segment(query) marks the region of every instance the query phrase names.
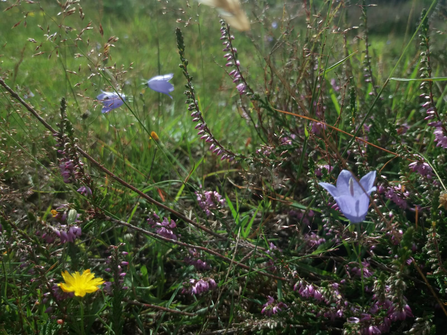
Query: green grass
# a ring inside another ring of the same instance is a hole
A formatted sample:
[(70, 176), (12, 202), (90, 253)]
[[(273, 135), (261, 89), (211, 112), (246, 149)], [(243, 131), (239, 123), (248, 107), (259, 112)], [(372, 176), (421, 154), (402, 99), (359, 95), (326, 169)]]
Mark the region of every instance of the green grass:
[[(243, 4), (253, 24), (250, 33), (232, 31), (243, 73), (255, 95), (242, 97), (227, 74), (217, 11), (196, 2), (125, 1), (82, 2), (83, 20), (77, 4), (70, 5), (76, 12), (66, 17), (57, 2), (24, 3), (5, 11), (9, 3), (0, 2), (0, 77), (38, 111), (49, 124), (60, 132), (62, 98), (66, 98), (65, 144), (75, 161), (77, 144), (109, 171), (145, 194), (138, 194), (83, 157), (85, 173), (72, 183), (64, 183), (59, 167), (61, 155), (55, 151), (56, 138), (10, 95), (0, 87), (0, 200), (2, 276), (0, 280), (0, 333), (171, 334), (223, 332), (271, 334), (278, 333), (326, 334), (355, 333), (373, 324), (382, 324), (387, 310), (373, 315), (371, 322), (349, 323), (348, 319), (368, 312), (379, 293), (397, 308), (409, 304), (418, 321), (409, 317), (401, 323), (393, 319), (393, 335), (426, 322), (441, 330), (445, 322), (433, 306), (434, 299), (445, 302), (445, 215), (438, 208), (440, 185), (409, 170), (408, 164), (418, 158), (411, 153), (421, 152), (442, 181), (446, 176), (444, 150), (435, 144), (433, 131), (424, 120), (418, 79), (422, 71), (420, 38), (410, 41), (416, 29), (424, 28), (418, 21), (422, 5), (433, 6), (436, 1), (408, 2), (395, 8), (388, 4), (368, 8), (368, 33), (359, 23), (360, 7), (343, 2), (313, 1), (302, 2), (252, 1)], [(350, 168), (360, 177), (376, 169), (377, 183), (389, 191), (400, 183), (400, 198), (409, 189), (409, 209), (402, 209), (383, 193), (374, 193), (367, 221), (356, 227), (330, 205), (335, 203), (317, 183), (321, 181), (333, 183), (339, 170)], [(50, 286), (61, 281), (61, 270), (82, 271), (88, 268), (112, 284), (112, 296), (103, 290), (80, 299), (57, 300)], [(233, 164), (210, 152), (209, 144), (199, 139), (186, 102), (185, 90), (196, 94), (197, 103), (211, 132), (224, 148), (242, 156)], [(51, 211), (63, 204), (80, 215), (82, 236), (72, 243), (43, 243), (42, 232), (62, 229)], [(431, 69), (433, 77), (444, 77), (445, 41), (431, 32)], [(165, 239), (146, 221), (153, 213), (176, 221), (177, 244)], [(101, 90), (123, 92), (128, 98), (124, 106), (102, 115), (100, 102), (94, 100)], [(212, 209), (212, 215), (205, 215), (194, 192), (216, 191), (226, 199), (226, 206)], [(174, 73), (172, 98), (149, 89), (145, 82), (154, 75)], [(175, 29), (181, 27), (193, 90), (181, 72)], [(191, 281), (213, 278), (218, 288), (202, 295), (189, 295)], [(330, 302), (327, 306), (294, 290), (294, 283), (301, 287), (312, 284)], [(442, 119), (445, 106), (445, 83), (437, 80), (431, 89)], [(289, 306), (271, 317), (261, 311), (271, 296)], [(428, 15), (432, 30), (445, 31), (441, 5)], [(212, 268), (197, 270), (185, 260), (195, 247), (195, 257), (206, 261)], [(341, 298), (349, 305), (342, 317), (327, 317), (335, 306), (342, 309)], [(316, 119), (334, 127), (319, 132), (314, 123), (295, 115)], [(76, 191), (81, 185), (92, 185), (94, 197), (85, 197)], [(120, 289), (118, 263), (122, 267), (125, 290)], [(369, 42), (370, 64), (365, 57), (365, 36)], [(354, 140), (349, 134), (368, 139), (368, 146)], [(366, 81), (370, 66), (376, 88)], [(311, 238), (324, 239), (318, 246), (310, 247)], [(391, 76), (410, 80), (384, 83)], [(399, 132), (405, 121), (410, 127), (406, 135)], [(392, 18), (398, 8), (406, 20)], [(371, 278), (364, 274), (367, 268), (375, 273)], [(322, 169), (328, 163), (335, 171)], [(333, 79), (340, 90), (331, 87)]]

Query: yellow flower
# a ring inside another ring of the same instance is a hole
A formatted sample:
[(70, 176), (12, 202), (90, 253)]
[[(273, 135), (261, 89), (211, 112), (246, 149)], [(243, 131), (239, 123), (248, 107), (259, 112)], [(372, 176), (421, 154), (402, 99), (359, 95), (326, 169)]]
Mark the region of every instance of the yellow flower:
[(83, 272), (82, 276), (77, 270), (72, 276), (68, 271), (62, 272), (62, 276), (65, 282), (57, 285), (65, 292), (74, 292), (76, 296), (84, 297), (86, 293), (92, 293), (98, 290), (98, 286), (104, 283), (103, 279), (99, 277), (94, 279), (94, 274), (91, 273), (89, 269), (88, 269)]
[(160, 140), (159, 139), (159, 138), (156, 132), (152, 131), (151, 134), (152, 139), (154, 139), (156, 141)]

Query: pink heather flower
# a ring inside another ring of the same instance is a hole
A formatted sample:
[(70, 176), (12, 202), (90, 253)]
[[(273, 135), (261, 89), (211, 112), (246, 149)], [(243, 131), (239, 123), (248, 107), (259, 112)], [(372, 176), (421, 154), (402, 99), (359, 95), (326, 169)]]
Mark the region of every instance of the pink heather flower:
[(323, 169), (327, 170), (328, 173), (331, 173), (333, 169), (334, 168), (330, 165), (319, 165), (315, 171), (315, 174), (317, 177), (321, 177), (322, 175)]
[(331, 85), (334, 91), (337, 92), (340, 90), (340, 86), (338, 86), (335, 79), (333, 77), (330, 82)]
[(375, 273), (367, 268), (371, 265), (366, 261), (362, 261), (363, 269), (360, 267), (355, 267), (350, 270), (353, 275), (355, 276), (362, 277), (362, 269), (363, 271), (363, 277), (366, 278), (370, 277)]
[(196, 191), (195, 193), (197, 197), (197, 200), (199, 205), (205, 213), (208, 216), (213, 215), (212, 214), (211, 210), (215, 210), (220, 208), (221, 207), (225, 204), (225, 199), (216, 191), (208, 191), (204, 192), (200, 191)]
[(64, 225), (60, 225), (60, 227), (58, 228), (53, 228), (54, 233), (60, 238), (60, 243), (64, 244), (68, 242), (73, 242), (77, 239), (76, 238), (81, 236), (82, 232), (81, 228), (75, 225), (70, 226)]
[(315, 233), (313, 232), (309, 232), (311, 233), (306, 234), (303, 236), (305, 241), (306, 241), (308, 246), (311, 248), (313, 248), (318, 246), (321, 244), (326, 242), (326, 240)]
[(378, 326), (382, 333), (388, 333), (390, 331), (391, 327), (391, 319), (388, 317), (384, 317), (382, 323)]
[(204, 279), (203, 278), (199, 280), (194, 279), (190, 279), (188, 284), (183, 283), (185, 286), (182, 291), (183, 294), (188, 293), (194, 295), (199, 295), (204, 293), (210, 290), (213, 290), (217, 288), (217, 285), (213, 278), (210, 278)]
[(428, 178), (432, 178), (433, 174), (433, 171), (429, 164), (424, 162), (423, 162), (416, 161), (409, 164), (409, 168), (414, 172), (416, 172), (423, 176)]
[(269, 296), (267, 301), (263, 306), (262, 311), (261, 309), (261, 314), (265, 314), (267, 316), (272, 316), (272, 315), (277, 313), (282, 310), (288, 308), (288, 306), (282, 302), (280, 302), (276, 304), (274, 304), (275, 300), (273, 297)]
[(72, 183), (74, 180), (75, 179), (74, 174), (74, 164), (72, 160), (68, 160), (70, 161), (63, 162), (59, 165), (60, 171), (62, 176), (65, 183)]
[(246, 85), (243, 83), (241, 83), (236, 86), (236, 87), (239, 92), (241, 95), (245, 93)]
[(192, 265), (198, 270), (206, 270), (210, 269), (210, 265), (197, 257), (200, 257), (200, 255), (195, 248), (194, 249), (190, 249), (188, 250), (191, 256), (189, 257), (185, 257), (184, 261), (188, 264)]
[(86, 186), (82, 186), (76, 191), (83, 195), (87, 197), (93, 194), (92, 193), (92, 192), (90, 188)]
[(176, 228), (176, 224), (173, 220), (169, 221), (169, 219), (165, 217), (163, 221), (160, 224), (159, 219), (160, 219), (158, 215), (154, 213), (153, 212), (147, 220), (149, 225), (156, 229), (157, 234), (170, 239), (177, 240), (177, 234), (176, 236), (172, 230)]
[(391, 200), (402, 209), (406, 209), (408, 208), (408, 204), (406, 200), (409, 196), (410, 195), (408, 191), (406, 191), (402, 192), (402, 187), (403, 186), (399, 185), (398, 186), (390, 187), (386, 193), (385, 194), (386, 197)]
[(382, 334), (382, 333), (378, 327), (372, 325), (367, 328), (364, 328), (362, 331), (362, 335), (371, 335)]
[(435, 139), (434, 141), (437, 142), (437, 146), (441, 146), (441, 147), (446, 149), (447, 147), (447, 136), (444, 135), (444, 132), (442, 128), (440, 127), (436, 127), (434, 131)]

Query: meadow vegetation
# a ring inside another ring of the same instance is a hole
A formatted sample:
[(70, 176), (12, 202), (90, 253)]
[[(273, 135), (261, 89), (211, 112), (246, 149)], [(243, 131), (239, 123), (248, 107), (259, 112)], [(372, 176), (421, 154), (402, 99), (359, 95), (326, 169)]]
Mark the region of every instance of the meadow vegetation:
[(242, 1), (252, 29), (241, 33), (219, 18), (217, 10), (190, 0), (51, 1), (0, 1), (0, 334), (444, 334), (447, 324), (447, 230), (446, 26), (447, 5), (435, 0), (383, 1), (356, 0)]

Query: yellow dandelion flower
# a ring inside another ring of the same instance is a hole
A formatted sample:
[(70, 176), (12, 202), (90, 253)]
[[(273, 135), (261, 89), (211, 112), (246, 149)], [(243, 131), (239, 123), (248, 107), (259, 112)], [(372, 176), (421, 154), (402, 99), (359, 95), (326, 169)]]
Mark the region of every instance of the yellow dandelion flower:
[(74, 292), (76, 296), (84, 297), (86, 293), (93, 293), (99, 289), (98, 286), (104, 283), (103, 279), (99, 277), (94, 279), (94, 274), (91, 273), (89, 269), (88, 269), (83, 272), (82, 276), (77, 270), (72, 276), (68, 271), (62, 272), (62, 276), (65, 282), (57, 285), (65, 292)]

